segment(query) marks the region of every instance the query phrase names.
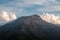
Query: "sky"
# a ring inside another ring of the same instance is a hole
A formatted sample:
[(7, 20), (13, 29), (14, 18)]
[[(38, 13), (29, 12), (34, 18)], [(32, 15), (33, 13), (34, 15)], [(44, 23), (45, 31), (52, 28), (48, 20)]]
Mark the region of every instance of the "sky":
[[(57, 23), (58, 24), (59, 23), (60, 24), (60, 0), (0, 0), (0, 23), (6, 22), (6, 21), (11, 21), (11, 20), (17, 19), (18, 17), (21, 17), (21, 16), (28, 16), (28, 15), (38, 14), (39, 15), (45, 14), (43, 16), (41, 16), (41, 18), (47, 21), (47, 18), (50, 18), (50, 19), (48, 19), (49, 22)], [(1, 21), (1, 20), (4, 20), (4, 21)], [(48, 13), (46, 14), (46, 13)], [(48, 14), (48, 15), (47, 15)], [(6, 18), (7, 18), (7, 19)], [(50, 20), (51, 19), (51, 20)], [(53, 21), (54, 21), (54, 22)]]
[(0, 11), (1, 11), (14, 12), (17, 16), (18, 17), (28, 15), (37, 14), (48, 13), (52, 13), (56, 15), (59, 15), (60, 13), (60, 0), (0, 0)]

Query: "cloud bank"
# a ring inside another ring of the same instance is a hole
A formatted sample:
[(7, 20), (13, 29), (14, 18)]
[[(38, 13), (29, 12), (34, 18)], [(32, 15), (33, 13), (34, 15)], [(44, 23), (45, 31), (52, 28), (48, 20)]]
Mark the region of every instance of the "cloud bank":
[(15, 20), (17, 18), (15, 14), (13, 13), (9, 13), (5, 11), (1, 11), (3, 12), (0, 12), (0, 25), (3, 25), (8, 22), (11, 21)]
[[(54, 14), (58, 14), (60, 13), (60, 0), (0, 0), (0, 11), (4, 11), (3, 10), (11, 12), (15, 12), (18, 17), (22, 15), (23, 16), (33, 14), (37, 13), (35, 14), (42, 14), (39, 12), (54, 12)], [(5, 14), (0, 14), (6, 16), (2, 18), (2, 17), (0, 18), (1, 24), (4, 20), (4, 22), (8, 22), (14, 19), (15, 17), (16, 18), (15, 14), (9, 13), (11, 14), (9, 14), (5, 12)], [(57, 12), (59, 13), (55, 13), (55, 11)], [(59, 19), (57, 22), (59, 23)], [(13, 15), (14, 17), (14, 18), (12, 17)], [(45, 18), (44, 15), (43, 17)], [(2, 19), (3, 21), (1, 21)], [(55, 20), (54, 22), (56, 22)], [(35, 7), (35, 5), (36, 5), (36, 6)], [(56, 15), (54, 15), (54, 16), (55, 16)], [(50, 17), (50, 16), (49, 15), (49, 17)], [(57, 19), (58, 19), (58, 18), (57, 17)]]
[(53, 14), (46, 13), (42, 15), (41, 14), (41, 18), (47, 22), (55, 24), (60, 24), (60, 16), (57, 16)]
[[(0, 10), (5, 10), (5, 11), (12, 11), (12, 12), (15, 12), (17, 14), (17, 16), (23, 15), (24, 12), (26, 15), (31, 14), (33, 10), (35, 15), (35, 12), (39, 13), (39, 12), (52, 12), (53, 11), (54, 12), (54, 11), (60, 11), (60, 1), (59, 0), (0, 0)], [(45, 6), (41, 8), (41, 7), (38, 8), (38, 7), (34, 6), (35, 5)], [(29, 11), (25, 10), (27, 7)], [(37, 8), (37, 9), (34, 9), (34, 8)], [(33, 9), (32, 11), (30, 10)], [(30, 8), (32, 8), (30, 9)], [(32, 6), (32, 7), (31, 7)], [(29, 12), (30, 11), (30, 12)], [(26, 13), (25, 12), (26, 12)], [(20, 14), (21, 13), (21, 14)]]

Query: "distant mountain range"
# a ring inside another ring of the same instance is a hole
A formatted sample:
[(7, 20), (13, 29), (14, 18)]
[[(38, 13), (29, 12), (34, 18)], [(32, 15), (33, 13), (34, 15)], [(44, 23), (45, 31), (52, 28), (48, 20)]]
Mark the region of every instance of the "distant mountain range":
[(49, 23), (43, 20), (42, 20), (40, 16), (35, 14), (35, 15), (28, 16), (24, 16), (17, 19), (4, 25), (0, 27), (0, 40), (60, 40), (60, 26), (58, 25), (54, 25), (56, 24)]

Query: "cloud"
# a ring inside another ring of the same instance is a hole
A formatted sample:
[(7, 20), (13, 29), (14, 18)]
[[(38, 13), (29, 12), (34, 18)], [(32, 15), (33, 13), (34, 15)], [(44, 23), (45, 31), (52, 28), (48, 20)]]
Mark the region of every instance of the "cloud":
[(7, 11), (3, 11), (1, 12), (0, 13), (0, 25), (3, 25), (8, 22), (11, 21), (15, 20), (17, 18), (15, 14), (6, 12)]
[(49, 12), (56, 11), (60, 11), (60, 5), (58, 6), (48, 6), (43, 8), (39, 8), (38, 10), (35, 11), (41, 12), (39, 11), (44, 12)]
[(55, 24), (60, 24), (60, 16), (57, 16), (53, 14), (45, 13), (43, 14), (45, 15), (41, 15), (41, 18), (47, 22)]
[[(39, 12), (51, 12), (51, 11), (60, 11), (60, 3), (59, 2), (57, 2), (57, 0), (11, 0), (11, 1), (7, 0), (6, 1), (2, 0), (2, 4), (0, 3), (0, 10), (5, 10), (5, 11), (12, 11), (12, 12), (15, 12), (17, 14), (17, 16), (21, 16), (19, 14), (23, 15), (23, 12), (27, 15), (27, 12), (28, 14), (31, 14), (32, 12), (33, 11), (34, 14), (36, 12), (36, 13), (39, 13)], [(41, 5), (41, 6), (45, 6), (41, 8), (40, 6), (39, 8), (33, 5)], [(28, 8), (28, 10), (25, 10), (25, 8)], [(34, 8), (38, 8), (38, 9), (35, 10)], [(32, 11), (30, 11), (30, 8), (32, 9)], [(31, 6), (32, 6), (32, 7)], [(33, 6), (34, 6), (34, 7)], [(30, 11), (30, 12), (29, 11)], [(26, 12), (26, 13), (25, 13)]]
[[(16, 18), (15, 14), (19, 17), (19, 16), (23, 15), (28, 15), (36, 13), (36, 14), (40, 13), (41, 14), (40, 12), (47, 12), (60, 11), (60, 5), (59, 0), (10, 0), (12, 1), (6, 0), (7, 1), (2, 0), (0, 3), (0, 11), (6, 10), (4, 11), (15, 12), (15, 13), (16, 14), (11, 13), (9, 13), (5, 12), (6, 13), (4, 14), (4, 12), (1, 13), (0, 12), (1, 16), (0, 14), (1, 17), (0, 19), (1, 20), (4, 20), (0, 22), (3, 23), (3, 21), (7, 22), (8, 22), (14, 19), (15, 18)], [(1, 19), (3, 17), (1, 15), (4, 15), (5, 15), (5, 17), (2, 19)], [(14, 18), (12, 17), (13, 15), (14, 17)], [(20, 14), (21, 14), (21, 15), (20, 15)]]

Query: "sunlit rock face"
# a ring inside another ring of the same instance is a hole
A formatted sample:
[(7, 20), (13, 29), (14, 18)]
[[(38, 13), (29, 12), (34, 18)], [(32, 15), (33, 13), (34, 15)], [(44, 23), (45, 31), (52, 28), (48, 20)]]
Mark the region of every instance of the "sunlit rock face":
[(17, 18), (15, 14), (13, 13), (9, 13), (5, 11), (1, 11), (3, 12), (0, 12), (0, 26), (6, 24), (7, 22), (15, 20)]
[(47, 22), (55, 24), (60, 24), (60, 16), (57, 16), (53, 14), (46, 13), (42, 15), (40, 15), (41, 18)]

